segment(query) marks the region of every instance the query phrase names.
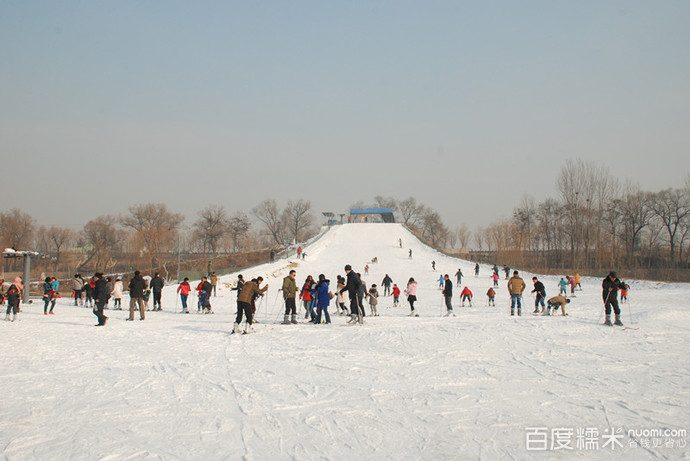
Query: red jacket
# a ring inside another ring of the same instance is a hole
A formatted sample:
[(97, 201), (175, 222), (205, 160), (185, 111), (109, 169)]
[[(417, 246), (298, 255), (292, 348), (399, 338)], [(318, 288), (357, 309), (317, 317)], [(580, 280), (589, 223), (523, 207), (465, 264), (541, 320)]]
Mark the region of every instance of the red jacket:
[(177, 292), (183, 295), (189, 295), (190, 291), (191, 291), (191, 287), (188, 282), (182, 282), (179, 286), (177, 290)]
[(393, 288), (392, 293), (394, 297), (399, 297), (401, 290), (397, 286)]
[(468, 287), (466, 287), (462, 290), (461, 295), (462, 296), (469, 295), (467, 296), (472, 297), (473, 296), (471, 291), (470, 291)]

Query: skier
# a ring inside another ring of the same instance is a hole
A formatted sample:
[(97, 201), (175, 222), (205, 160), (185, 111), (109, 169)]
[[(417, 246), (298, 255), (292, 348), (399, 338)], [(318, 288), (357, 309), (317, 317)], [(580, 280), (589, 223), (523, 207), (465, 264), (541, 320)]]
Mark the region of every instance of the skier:
[(579, 273), (575, 273), (574, 277), (576, 285), (580, 290), (581, 291), (582, 291), (581, 282), (581, 277)]
[(509, 276), (510, 270), (510, 268), (509, 267), (504, 265), (503, 269), (505, 273), (505, 279), (508, 280), (510, 275)]
[(104, 278), (102, 273), (98, 272), (94, 274), (95, 284), (94, 294), (95, 306), (92, 312), (98, 317), (98, 324), (95, 326), (104, 326), (109, 318), (104, 315), (103, 311), (109, 299), (111, 290), (108, 289), (107, 282)]
[(230, 289), (233, 291), (237, 291), (239, 296), (239, 294), (245, 283), (245, 281), (242, 274), (239, 274), (236, 282), (234, 287)]
[(379, 293), (378, 293), (376, 284), (372, 284), (371, 288), (367, 292), (368, 299), (372, 316), (378, 316), (377, 308), (378, 300)]
[(133, 277), (129, 282), (128, 286), (130, 297), (130, 313), (128, 321), (133, 321), (135, 308), (138, 304), (140, 313), (140, 320), (145, 320), (145, 307), (143, 299), (144, 295), (144, 291), (146, 287), (146, 283), (140, 274), (140, 271), (136, 270)]
[(252, 315), (253, 317), (251, 302), (253, 296), (263, 294), (268, 288), (268, 284), (260, 289), (260, 285), (263, 280), (262, 276), (255, 279), (253, 279), (245, 284), (238, 296), (237, 304), (238, 308), (237, 315), (233, 328), (233, 333), (240, 333), (239, 324), (242, 322), (243, 312), (246, 318), (246, 322), (245, 333), (247, 333), (249, 327), (252, 323)]
[(212, 286), (212, 293), (213, 297), (216, 297), (217, 282), (218, 278), (215, 272), (216, 271), (213, 271), (210, 276), (210, 282)]
[(322, 315), (324, 315), (326, 324), (330, 324), (331, 322), (330, 316), (328, 310), (330, 300), (333, 295), (329, 290), (330, 281), (326, 279), (324, 274), (318, 276), (319, 280), (315, 288), (315, 294), (318, 314), (313, 324), (320, 324)]
[(497, 272), (493, 272), (491, 276), (490, 277), (493, 281), (493, 285), (494, 287), (498, 287), (499, 285), (498, 280), (499, 282), (499, 277)]
[(435, 261), (433, 261), (431, 262), (432, 268), (432, 270), (435, 271), (436, 269), (435, 265), (436, 265)]
[(559, 295), (564, 295), (564, 297), (567, 293), (566, 286), (567, 288), (567, 283), (564, 279), (562, 276), (559, 282), (558, 281)]
[(393, 299), (393, 305), (394, 307), (398, 307), (399, 303), (399, 299), (401, 292), (400, 288), (395, 284), (394, 283), (392, 291)]
[(296, 296), (297, 288), (295, 279), (296, 279), (296, 270), (291, 270), (288, 275), (283, 279), (283, 283), (281, 289), (285, 305), (285, 312), (282, 324), (297, 324), (296, 315)]
[(454, 315), (452, 307), (452, 295), (453, 287), (452, 283), (449, 278), (448, 274), (445, 274), (444, 277), (445, 281), (444, 286), (443, 293), (447, 310), (446, 316)]
[(439, 284), (439, 288), (442, 289), (443, 289), (445, 283), (443, 275), (440, 275), (438, 280)]
[(545, 291), (545, 287), (542, 282), (541, 283), (535, 275), (532, 279), (534, 284), (534, 288), (530, 293), (536, 293), (535, 304), (535, 308), (533, 312), (535, 314), (540, 312), (539, 305), (541, 305), (541, 311), (543, 314), (545, 307), (544, 302), (546, 295)]
[(468, 286), (465, 286), (461, 293), (462, 308), (463, 307), (465, 306), (466, 299), (469, 303), (469, 307), (472, 307), (472, 297), (473, 295), (471, 291)]
[(150, 284), (153, 294), (153, 311), (162, 311), (161, 303), (162, 289), (166, 282), (161, 278), (159, 273), (156, 272), (153, 279), (151, 280)]
[(52, 281), (51, 277), (46, 277), (43, 287), (44, 314), (44, 315), (48, 315), (48, 306), (50, 303), (50, 314), (54, 314), (53, 310), (56, 304), (55, 291), (53, 288)]
[(411, 277), (408, 282), (407, 286), (404, 293), (408, 296), (408, 301), (410, 305), (411, 311), (409, 316), (419, 316), (414, 307), (414, 303), (417, 299), (416, 295), (417, 287), (417, 282)]
[(210, 301), (212, 290), (212, 284), (208, 281), (207, 277), (203, 276), (202, 279), (201, 286), (199, 292), (199, 305), (202, 311), (202, 313), (207, 314), (212, 313), (212, 307)]
[(630, 286), (626, 284), (625, 283), (624, 288), (621, 288), (620, 293), (620, 298), (622, 303), (627, 303), (628, 297), (627, 298), (629, 287)]
[(339, 275), (337, 277), (336, 295), (339, 312), (339, 315), (349, 315), (348, 311), (345, 305), (345, 300), (344, 296), (341, 292), (341, 289), (345, 287), (345, 278)]
[(616, 272), (611, 271), (602, 283), (603, 296), (605, 308), (605, 325), (612, 326), (610, 318), (612, 307), (615, 314), (615, 318), (614, 325), (623, 326), (623, 325), (620, 319), (620, 311), (617, 298), (619, 289), (625, 289), (625, 284), (618, 279)]
[(305, 308), (305, 319), (311, 319), (312, 322), (315, 319), (316, 315), (313, 309), (313, 299), (311, 294), (314, 284), (313, 277), (310, 275), (308, 275), (301, 289), (299, 296), (303, 303), (303, 307)]
[(393, 282), (389, 275), (385, 273), (385, 276), (381, 284), (383, 285), (384, 291), (383, 296), (387, 296), (390, 295), (390, 291), (392, 282)]
[(113, 286), (113, 289), (110, 296), (114, 299), (114, 310), (122, 310), (122, 303), (121, 303), (123, 295), (123, 284), (121, 278), (118, 276)]
[(368, 275), (369, 271), (369, 266), (367, 265), (369, 264), (365, 265), (364, 269), (365, 275)]
[(364, 300), (367, 295), (367, 289), (366, 282), (362, 280), (360, 272), (356, 274), (360, 281), (360, 287), (357, 296), (359, 311), (361, 316), (360, 323), (364, 323), (363, 319), (367, 315), (364, 306)]
[(403, 239), (399, 238), (399, 247), (402, 248), (402, 240)]
[(570, 285), (571, 292), (571, 296), (575, 296), (574, 293), (577, 284), (574, 277), (568, 277), (567, 280), (569, 287)]
[(476, 263), (475, 266), (474, 270), (475, 276), (476, 277), (478, 277), (480, 269), (480, 267), (478, 263)]
[(189, 283), (189, 278), (185, 277), (182, 283), (181, 282), (177, 289), (177, 293), (181, 295), (180, 296), (182, 305), (182, 313), (189, 313), (187, 302), (188, 296), (191, 290), (191, 287)]
[(553, 297), (548, 300), (546, 311), (542, 314), (547, 316), (551, 315), (551, 309), (553, 308), (555, 316), (555, 311), (560, 307), (562, 311), (563, 316), (568, 315), (565, 311), (565, 305), (571, 302), (571, 300), (564, 297), (564, 296), (559, 295)]
[(463, 274), (461, 268), (459, 268), (455, 275), (456, 277), (456, 282), (458, 287), (460, 287)]
[(488, 304), (490, 306), (494, 306), (495, 308), (495, 290), (491, 287), (487, 290)]
[(345, 286), (339, 290), (339, 293), (343, 293), (347, 289), (350, 301), (350, 311), (351, 319), (346, 323), (353, 324), (359, 321), (361, 323), (363, 322), (359, 310), (358, 293), (361, 287), (361, 283), (360, 279), (354, 271), (352, 271), (351, 265), (347, 264), (344, 269), (346, 273), (347, 280)]
[(521, 316), (522, 294), (526, 286), (523, 280), (519, 277), (517, 269), (513, 274), (513, 275), (508, 282), (507, 287), (509, 292), (511, 296), (511, 317), (515, 314), (515, 307), (517, 304), (517, 312), (518, 316)]
[(411, 260), (412, 257), (412, 249), (409, 249), (409, 251), (408, 255)]
[(10, 285), (6, 293), (7, 301), (7, 305), (5, 321), (10, 321), (10, 311), (13, 314), (12, 319), (13, 322), (18, 320), (18, 315), (20, 310), (19, 307), (22, 295), (24, 288), (21, 277), (17, 276), (14, 280), (14, 283)]

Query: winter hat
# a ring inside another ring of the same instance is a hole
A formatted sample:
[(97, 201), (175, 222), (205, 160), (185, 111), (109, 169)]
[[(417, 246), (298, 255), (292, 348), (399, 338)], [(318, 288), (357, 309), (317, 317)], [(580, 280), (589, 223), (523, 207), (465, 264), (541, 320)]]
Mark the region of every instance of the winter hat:
[(352, 269), (351, 265), (347, 264), (346, 266), (345, 264), (344, 270), (347, 271), (351, 271)]
[(610, 271), (609, 273), (609, 277), (614, 278), (614, 279), (617, 278), (617, 273), (614, 271)]

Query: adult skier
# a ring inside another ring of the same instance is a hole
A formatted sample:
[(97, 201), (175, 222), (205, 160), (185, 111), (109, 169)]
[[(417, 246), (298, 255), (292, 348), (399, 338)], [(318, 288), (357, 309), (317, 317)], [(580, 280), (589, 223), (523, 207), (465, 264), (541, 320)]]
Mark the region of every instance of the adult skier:
[(325, 323), (330, 325), (331, 321), (328, 309), (332, 293), (329, 290), (330, 281), (326, 279), (324, 274), (319, 274), (317, 283), (315, 289), (315, 294), (317, 310), (317, 315), (314, 324), (320, 324), (321, 322), (322, 314), (325, 318)]
[(460, 267), (456, 273), (455, 272), (456, 279), (456, 283), (458, 287), (460, 287), (463, 274), (461, 269)]
[(415, 317), (419, 316), (418, 312), (415, 310), (414, 305), (417, 299), (416, 295), (417, 287), (417, 282), (411, 277), (408, 282), (407, 286), (405, 290), (405, 294), (407, 295), (411, 310), (409, 316), (415, 316)]
[(347, 264), (344, 268), (346, 275), (346, 283), (344, 287), (340, 289), (339, 293), (348, 292), (350, 304), (351, 319), (346, 323), (353, 324), (359, 321), (361, 324), (363, 321), (360, 313), (358, 295), (362, 286), (361, 281), (357, 274), (352, 269), (351, 265)]
[(391, 286), (393, 282), (389, 275), (385, 273), (385, 276), (381, 284), (384, 287), (383, 296), (386, 296), (390, 294), (390, 292)]
[(474, 270), (475, 276), (476, 277), (478, 277), (480, 269), (480, 267), (478, 263), (476, 263), (475, 266)]
[(546, 296), (545, 287), (543, 283), (539, 281), (535, 275), (532, 279), (534, 284), (534, 288), (530, 293), (536, 293), (535, 304), (535, 308), (533, 312), (535, 314), (540, 312), (539, 305), (541, 305), (541, 312), (544, 312), (545, 306), (544, 301)]
[(606, 316), (604, 324), (610, 326), (612, 325), (610, 317), (612, 307), (615, 314), (615, 320), (613, 325), (622, 326), (623, 325), (620, 319), (620, 311), (617, 298), (618, 296), (618, 289), (625, 289), (625, 283), (619, 280), (615, 271), (611, 271), (602, 283), (602, 295), (605, 306), (605, 314)]
[(454, 315), (452, 307), (452, 296), (453, 286), (448, 274), (445, 274), (444, 277), (445, 282), (444, 285), (443, 293), (447, 310), (446, 316)]
[(153, 311), (162, 311), (161, 303), (162, 289), (166, 282), (161, 278), (159, 273), (156, 272), (153, 279), (151, 280), (150, 285), (153, 295)]
[(517, 313), (519, 317), (521, 314), (522, 294), (526, 286), (524, 281), (520, 278), (517, 269), (513, 274), (513, 275), (508, 282), (507, 287), (509, 292), (511, 296), (511, 316), (515, 315), (515, 308), (517, 304)]
[[(246, 283), (239, 295), (237, 300), (238, 310), (237, 315), (233, 330), (234, 333), (239, 333), (240, 331), (239, 325), (242, 321), (243, 312), (246, 318), (246, 324), (245, 333), (249, 331), (247, 330), (252, 323), (252, 311), (251, 301), (254, 295), (259, 295), (264, 293), (268, 288), (268, 284), (260, 289), (260, 285), (263, 280), (262, 276), (257, 278)], [(212, 290), (212, 286), (209, 290), (209, 295)]]
[(296, 294), (297, 290), (296, 281), (296, 270), (291, 270), (288, 275), (283, 279), (283, 283), (281, 289), (285, 305), (285, 312), (282, 324), (294, 324), (298, 323), (296, 319)]

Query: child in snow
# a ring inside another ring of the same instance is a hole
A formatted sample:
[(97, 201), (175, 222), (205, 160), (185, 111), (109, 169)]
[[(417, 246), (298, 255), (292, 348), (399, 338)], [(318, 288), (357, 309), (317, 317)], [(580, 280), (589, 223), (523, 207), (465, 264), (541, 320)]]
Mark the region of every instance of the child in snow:
[(305, 319), (309, 319), (313, 322), (316, 318), (316, 314), (313, 309), (313, 301), (312, 292), (315, 284), (312, 276), (308, 275), (304, 283), (299, 296), (303, 303), (303, 307), (305, 308)]
[(191, 287), (189, 283), (189, 278), (185, 277), (182, 283), (178, 286), (177, 293), (180, 294), (182, 305), (182, 313), (189, 313), (187, 302), (188, 297), (191, 290)]
[(123, 284), (119, 276), (114, 283), (113, 288), (111, 295), (114, 301), (114, 310), (122, 310), (121, 302), (123, 294)]
[(345, 303), (345, 296), (341, 291), (345, 288), (346, 284), (345, 278), (339, 275), (337, 277), (337, 302), (339, 309), (339, 315), (349, 315), (349, 313)]
[(377, 299), (379, 295), (378, 293), (376, 284), (372, 284), (372, 285), (368, 292), (368, 299), (370, 306), (372, 316), (378, 316), (377, 309), (378, 300)]
[(439, 284), (439, 288), (442, 289), (444, 288), (445, 282), (444, 277), (445, 276), (441, 275), (438, 280)]
[(567, 289), (566, 291), (567, 282), (563, 279), (565, 278), (562, 277), (558, 284), (559, 291), (559, 295), (564, 295), (564, 297), (567, 293)]
[(627, 296), (629, 288), (629, 286), (628, 284), (624, 284), (624, 287), (620, 289), (620, 298), (622, 303), (627, 302), (628, 298)]
[(50, 309), (49, 314), (54, 314), (53, 310), (55, 306), (56, 300), (55, 295), (55, 291), (53, 288), (52, 281), (51, 277), (46, 277), (45, 282), (43, 288), (44, 311), (44, 315), (48, 315), (48, 306), (50, 303)]
[(10, 311), (12, 311), (13, 316), (12, 321), (18, 320), (19, 306), (22, 294), (24, 288), (21, 277), (15, 277), (14, 282), (8, 289), (6, 293), (7, 300), (8, 304), (7, 307), (5, 320), (8, 321), (10, 320)]
[(417, 282), (411, 277), (408, 282), (406, 289), (405, 288), (405, 293), (408, 297), (408, 301), (410, 305), (411, 311), (409, 316), (419, 316), (414, 307), (414, 303), (417, 299), (416, 295), (417, 287)]
[(469, 303), (469, 307), (472, 307), (472, 293), (469, 288), (469, 287), (465, 286), (461, 293), (462, 300), (462, 304), (461, 304), (464, 308), (465, 304), (466, 299)]
[(577, 284), (574, 277), (568, 277), (567, 280), (569, 287), (570, 285), (571, 292), (571, 296), (574, 296), (574, 292), (577, 285)]
[(493, 285), (494, 287), (498, 287), (498, 283), (499, 277), (497, 272), (493, 272), (491, 276), (490, 277), (493, 281)]
[(401, 292), (400, 288), (396, 285), (398, 284), (393, 284), (392, 294), (393, 296), (393, 306), (396, 307), (399, 305), (399, 299)]
[(495, 290), (491, 287), (490, 287), (487, 292), (488, 301), (488, 305), (491, 306), (495, 306)]

